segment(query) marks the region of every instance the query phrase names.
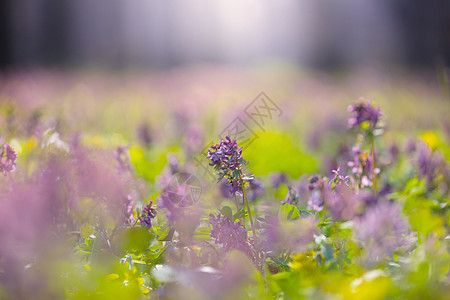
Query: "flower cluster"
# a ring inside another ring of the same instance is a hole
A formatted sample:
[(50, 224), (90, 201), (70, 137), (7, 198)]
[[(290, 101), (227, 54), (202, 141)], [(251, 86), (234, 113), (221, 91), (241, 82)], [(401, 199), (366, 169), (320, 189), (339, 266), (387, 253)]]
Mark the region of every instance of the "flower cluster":
[(350, 220), (354, 218), (360, 212), (362, 208), (363, 200), (361, 200), (359, 195), (355, 194), (353, 190), (349, 186), (345, 185), (340, 182), (335, 188), (334, 193), (329, 192), (325, 198), (325, 202), (330, 213), (334, 221)]
[(15, 169), (17, 156), (15, 152), (10, 146), (9, 144), (4, 144), (1, 149), (0, 156), (0, 172), (3, 172), (4, 175), (9, 172), (13, 172)]
[(305, 251), (310, 243), (314, 241), (314, 235), (318, 233), (316, 219), (312, 217), (301, 218), (294, 220), (281, 220), (276, 216), (269, 216), (262, 225), (264, 229), (261, 238), (261, 246), (264, 250), (272, 255), (277, 255), (285, 251), (289, 251), (300, 252)]
[(362, 152), (361, 148), (357, 146), (352, 148), (353, 156), (354, 156), (353, 160), (348, 162), (347, 164), (351, 169), (351, 171), (360, 182), (361, 187), (369, 187), (373, 185), (374, 176), (381, 171), (377, 168), (374, 169), (374, 172), (372, 172), (373, 156), (369, 155), (369, 152)]
[(367, 209), (364, 215), (357, 219), (355, 226), (355, 234), (356, 238), (365, 244), (368, 252), (367, 257), (369, 263), (376, 262), (382, 260), (387, 256), (391, 255), (394, 250), (398, 248), (406, 245), (405, 235), (407, 232), (408, 227), (406, 221), (402, 218), (400, 209), (397, 204), (388, 202), (387, 200), (380, 200), (376, 206), (370, 207)]
[(231, 249), (236, 249), (248, 254), (251, 255), (251, 248), (249, 244), (247, 231), (241, 226), (240, 221), (236, 223), (232, 223), (228, 218), (219, 214), (216, 217), (213, 213), (209, 215), (209, 220), (213, 228), (210, 233), (210, 236), (215, 239), (215, 244), (222, 244), (223, 248), (227, 251)]
[(247, 191), (248, 200), (251, 201), (255, 201), (257, 197), (262, 197), (265, 195), (266, 191), (266, 189), (264, 185), (261, 180), (261, 179), (256, 178), (254, 179), (249, 181), (249, 185)]
[(184, 213), (182, 206), (187, 196), (186, 190), (186, 186), (180, 185), (176, 191), (171, 190), (169, 187), (164, 188), (161, 194), (158, 198), (158, 207), (165, 209), (167, 213), (166, 216), (168, 220), (169, 224), (174, 224), (174, 222), (182, 217)]
[(152, 218), (153, 219), (156, 217), (157, 211), (153, 206), (153, 201), (148, 202), (150, 203), (144, 204), (144, 205), (138, 217), (138, 219), (141, 223), (141, 225), (143, 225), (147, 227), (147, 228), (151, 228), (153, 224), (152, 222)]
[(353, 104), (348, 107), (347, 111), (353, 115), (348, 119), (348, 127), (353, 128), (360, 126), (365, 122), (368, 122), (369, 128), (371, 130), (375, 129), (377, 124), (379, 120), (382, 115), (380, 108), (376, 108), (372, 106), (371, 102), (367, 102), (360, 98), (360, 102)]
[(442, 166), (445, 165), (445, 161), (442, 156), (438, 153), (435, 152), (425, 143), (422, 142), (417, 145), (417, 152), (418, 152), (416, 161), (420, 175), (425, 178), (428, 186), (432, 185), (433, 182), (437, 177)]
[(236, 140), (232, 140), (228, 135), (225, 140), (221, 139), (219, 143), (211, 146), (208, 150), (208, 155), (205, 157), (210, 160), (209, 165), (214, 167), (214, 168), (219, 174), (218, 183), (225, 177), (228, 181), (228, 185), (233, 196), (241, 190), (240, 180), (243, 176), (242, 166), (248, 163), (242, 156), (242, 147), (239, 148)]

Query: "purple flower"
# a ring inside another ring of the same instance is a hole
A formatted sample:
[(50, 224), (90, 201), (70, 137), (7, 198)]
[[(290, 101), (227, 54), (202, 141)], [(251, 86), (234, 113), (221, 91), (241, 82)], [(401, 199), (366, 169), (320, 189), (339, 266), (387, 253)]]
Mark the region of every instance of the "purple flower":
[[(351, 149), (354, 155), (354, 159), (346, 164), (351, 168), (351, 171), (355, 177), (359, 180), (361, 187), (372, 186), (373, 182), (373, 176), (372, 169), (373, 159), (372, 155), (369, 155), (369, 152), (362, 152), (360, 147), (356, 146)], [(373, 171), (377, 174), (381, 171), (377, 168)]]
[(292, 205), (296, 205), (298, 204), (298, 200), (299, 198), (297, 192), (290, 186), (288, 186), (288, 192), (286, 196), (284, 201), (281, 202), (281, 205), (283, 205), (287, 203)]
[(221, 244), (226, 251), (228, 251), (231, 249), (236, 249), (242, 251), (252, 257), (252, 250), (250, 245), (247, 231), (241, 226), (240, 221), (236, 223), (232, 223), (228, 218), (219, 214), (216, 217), (213, 213), (209, 215), (209, 220), (213, 228), (210, 233), (210, 236), (215, 239), (215, 244)]
[(213, 145), (208, 149), (208, 155), (205, 157), (210, 160), (209, 165), (214, 167), (214, 168), (219, 174), (218, 183), (224, 178), (228, 179), (228, 184), (230, 188), (230, 192), (233, 196), (242, 189), (240, 181), (244, 174), (242, 170), (242, 166), (248, 163), (242, 156), (242, 148), (238, 147), (236, 140), (231, 140), (228, 135), (225, 140), (221, 139), (219, 144)]
[(158, 203), (158, 207), (164, 208), (166, 212), (166, 216), (168, 220), (169, 224), (173, 225), (177, 219), (179, 219), (184, 216), (184, 212), (182, 207), (180, 206), (184, 201), (187, 196), (186, 190), (186, 186), (182, 185), (179, 185), (176, 191), (172, 190), (168, 187), (164, 188), (161, 194), (157, 199)]
[(307, 203), (312, 209), (316, 211), (320, 211), (323, 209), (324, 201), (327, 191), (328, 193), (329, 187), (324, 183), (323, 179), (319, 178), (317, 175), (313, 175), (315, 176), (310, 177), (308, 188), (311, 191), (310, 196)]
[(128, 148), (124, 146), (119, 146), (114, 152), (114, 157), (118, 163), (119, 164), (118, 169), (120, 171), (130, 171), (131, 169), (130, 156), (129, 158)]
[(148, 147), (152, 142), (152, 137), (149, 126), (144, 122), (143, 122), (138, 126), (137, 131), (137, 136), (142, 145)]
[(266, 189), (264, 185), (260, 179), (256, 178), (255, 178), (249, 181), (249, 186), (250, 187), (246, 188), (248, 200), (251, 201), (255, 201), (257, 197), (261, 197), (265, 195), (266, 191)]
[(276, 189), (280, 187), (283, 183), (284, 184), (288, 182), (288, 177), (286, 173), (280, 172), (278, 172), (273, 175), (272, 176), (270, 180), (271, 182), (272, 187)]
[(354, 218), (361, 210), (363, 203), (359, 196), (355, 194), (353, 190), (348, 186), (344, 185), (340, 182), (332, 193), (330, 187), (326, 187), (326, 192), (325, 201), (327, 208), (331, 215), (334, 221), (350, 220)]
[(318, 231), (316, 221), (313, 217), (308, 217), (303, 219), (291, 220), (280, 220), (277, 215), (268, 217), (262, 225), (261, 246), (265, 251), (270, 253), (270, 255), (275, 256), (285, 251), (304, 252), (310, 243), (314, 241), (314, 234), (318, 234)]
[(369, 122), (369, 127), (370, 131), (375, 129), (378, 121), (382, 115), (380, 108), (373, 107), (370, 101), (368, 102), (361, 98), (359, 102), (355, 104), (350, 105), (347, 110), (352, 114), (348, 121), (349, 128), (354, 128), (359, 126), (366, 121)]
[(445, 161), (439, 153), (435, 152), (431, 149), (430, 149), (428, 145), (422, 142), (417, 145), (417, 163), (419, 172), (422, 177), (426, 179), (428, 187), (430, 186), (437, 177), (439, 172), (442, 165), (445, 165)]
[(406, 245), (405, 235), (407, 232), (408, 227), (407, 223), (402, 216), (399, 205), (395, 203), (391, 203), (385, 200), (379, 200), (377, 205), (367, 209), (364, 215), (357, 219), (355, 225), (355, 237), (365, 245), (368, 264), (384, 260), (388, 256), (392, 254), (395, 249)]
[(13, 172), (15, 169), (17, 156), (15, 152), (10, 146), (9, 144), (4, 144), (1, 149), (0, 156), (0, 172), (3, 172), (4, 175), (9, 172)]
[(341, 182), (344, 182), (348, 187), (349, 176), (344, 176), (339, 173), (340, 172), (340, 168), (339, 166), (337, 170), (332, 170), (333, 175), (334, 173), (334, 178), (333, 178), (329, 181), (330, 185), (331, 183), (338, 184)]
[(150, 203), (144, 204), (143, 208), (138, 217), (138, 219), (141, 223), (141, 225), (143, 225), (147, 227), (147, 228), (151, 228), (152, 226), (152, 219), (154, 219), (156, 217), (157, 211), (153, 206), (153, 202), (152, 201), (148, 202)]

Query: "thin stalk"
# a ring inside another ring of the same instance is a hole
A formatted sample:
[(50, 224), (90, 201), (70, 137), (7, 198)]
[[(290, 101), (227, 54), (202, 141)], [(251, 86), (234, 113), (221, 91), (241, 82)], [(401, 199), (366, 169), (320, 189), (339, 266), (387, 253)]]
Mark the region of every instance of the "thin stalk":
[[(234, 197), (237, 211), (239, 211), (239, 206), (238, 201), (235, 193)], [(241, 221), (243, 227), (245, 228), (245, 216), (239, 220)], [(244, 210), (244, 207), (243, 208)]]
[(371, 141), (371, 145), (372, 163), (373, 161), (372, 168), (373, 184), (375, 195), (377, 194), (377, 178), (375, 173), (376, 165), (375, 155), (374, 148), (374, 138), (372, 137)]
[(256, 234), (255, 229), (251, 212), (248, 201), (245, 190), (244, 185), (242, 178), (240, 178), (240, 181), (242, 188), (244, 199), (247, 206), (250, 221), (253, 234), (253, 238), (256, 238)]

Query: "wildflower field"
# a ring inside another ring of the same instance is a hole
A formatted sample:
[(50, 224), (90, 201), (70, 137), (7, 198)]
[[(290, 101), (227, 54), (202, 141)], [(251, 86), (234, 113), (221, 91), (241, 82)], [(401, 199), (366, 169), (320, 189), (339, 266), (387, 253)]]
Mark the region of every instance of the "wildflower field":
[(331, 75), (283, 66), (267, 66), (259, 68), (203, 67), (150, 72), (49, 71), (14, 72), (0, 76), (0, 172), (0, 299), (450, 299), (450, 98), (448, 81), (402, 74), (383, 75), (365, 72)]

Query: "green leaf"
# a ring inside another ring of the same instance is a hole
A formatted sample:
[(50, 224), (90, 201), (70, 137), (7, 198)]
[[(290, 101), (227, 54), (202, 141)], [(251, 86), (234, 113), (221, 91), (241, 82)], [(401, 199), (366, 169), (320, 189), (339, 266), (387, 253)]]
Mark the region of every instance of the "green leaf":
[(232, 222), (236, 221), (238, 219), (245, 217), (247, 214), (245, 210), (243, 209), (241, 209), (233, 215), (233, 219)]
[(280, 207), (279, 214), (279, 218), (283, 220), (292, 220), (296, 219), (300, 217), (300, 213), (298, 208), (296, 206), (286, 203)]
[(232, 210), (229, 206), (225, 206), (220, 209), (221, 213), (225, 216), (232, 222), (234, 222)]

